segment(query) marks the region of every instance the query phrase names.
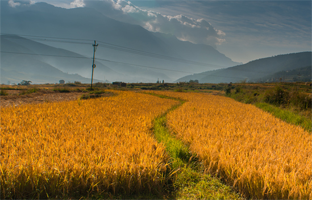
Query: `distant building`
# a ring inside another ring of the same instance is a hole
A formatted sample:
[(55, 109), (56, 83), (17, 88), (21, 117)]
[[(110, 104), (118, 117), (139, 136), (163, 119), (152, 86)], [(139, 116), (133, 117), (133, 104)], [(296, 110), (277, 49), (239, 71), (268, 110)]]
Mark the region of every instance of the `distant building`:
[(59, 80), (59, 84), (65, 84), (65, 81), (63, 80)]

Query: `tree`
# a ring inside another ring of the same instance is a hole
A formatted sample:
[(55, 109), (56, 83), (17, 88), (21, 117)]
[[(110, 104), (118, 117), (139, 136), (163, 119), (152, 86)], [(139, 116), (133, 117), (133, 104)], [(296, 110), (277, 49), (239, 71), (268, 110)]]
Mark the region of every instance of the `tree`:
[(30, 85), (31, 81), (23, 80), (22, 80), (20, 84), (21, 85)]

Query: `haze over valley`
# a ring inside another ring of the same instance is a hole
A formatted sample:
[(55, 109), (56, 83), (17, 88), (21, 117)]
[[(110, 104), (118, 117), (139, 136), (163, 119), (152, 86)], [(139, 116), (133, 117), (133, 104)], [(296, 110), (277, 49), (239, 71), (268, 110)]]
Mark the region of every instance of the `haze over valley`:
[[(162, 79), (166, 82), (188, 81), (194, 79), (204, 83), (235, 82), (243, 80), (254, 81), (259, 81), (266, 76), (280, 71), (311, 66), (311, 53), (305, 45), (301, 48), (292, 48), (295, 50), (299, 49), (306, 52), (295, 56), (289, 53), (281, 57), (278, 62), (261, 62), (255, 61), (242, 66), (244, 59), (232, 58), (222, 53), (218, 49), (222, 46), (226, 45), (231, 38), (224, 32), (203, 18), (196, 19), (189, 15), (167, 15), (168, 10), (163, 9), (164, 15), (159, 11), (167, 6), (159, 2), (158, 6), (151, 7), (148, 3), (117, 1), (54, 1), (45, 2), (33, 1), (11, 1), (1, 1), (1, 83), (17, 83), (24, 79), (28, 79), (35, 83), (55, 83), (62, 78), (68, 82), (78, 81), (88, 83), (90, 79), (93, 51), (92, 45), (95, 39), (99, 45), (95, 54), (95, 67), (94, 77), (96, 82), (111, 82), (115, 81), (132, 82), (155, 82)], [(277, 53), (272, 56), (284, 53), (283, 49)], [(244, 71), (236, 72), (231, 69), (239, 69)], [(185, 6), (185, 2), (181, 2), (181, 6)], [(172, 3), (166, 8), (172, 8)], [(238, 43), (237, 50), (241, 48)], [(304, 30), (299, 34), (304, 35)], [(171, 12), (176, 14), (177, 10)]]

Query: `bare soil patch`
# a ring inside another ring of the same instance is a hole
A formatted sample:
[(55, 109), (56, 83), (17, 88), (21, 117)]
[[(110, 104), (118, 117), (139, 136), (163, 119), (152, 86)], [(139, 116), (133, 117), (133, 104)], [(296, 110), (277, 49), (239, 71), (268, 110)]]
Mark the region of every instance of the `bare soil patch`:
[[(82, 95), (87, 93), (83, 92), (76, 92), (62, 93), (50, 91), (41, 91), (34, 93), (23, 95), (14, 94), (15, 92), (16, 91), (12, 92), (10, 90), (10, 94), (7, 96), (0, 96), (0, 107), (19, 106), (25, 104), (33, 104), (50, 102), (54, 102), (67, 101), (76, 100), (82, 96)], [(114, 94), (112, 93), (104, 93), (100, 95), (103, 97), (111, 96)]]

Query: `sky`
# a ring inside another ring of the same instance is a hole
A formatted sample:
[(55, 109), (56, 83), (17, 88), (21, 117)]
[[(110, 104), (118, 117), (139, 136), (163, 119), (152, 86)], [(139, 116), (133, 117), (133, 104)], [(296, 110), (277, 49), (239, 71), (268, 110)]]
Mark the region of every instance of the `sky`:
[[(91, 7), (114, 19), (125, 22), (139, 25), (150, 31), (159, 32), (175, 35), (178, 39), (198, 44), (204, 44), (213, 46), (219, 51), (234, 61), (244, 63), (260, 58), (283, 54), (306, 51), (311, 51), (311, 3), (309, 0), (285, 1), (278, 0), (274, 1), (252, 0), (243, 0), (239, 1), (231, 0), (190, 0), (186, 1), (180, 0), (99, 0), (95, 1), (85, 0), (31, 0), (27, 3), (45, 2), (60, 7), (69, 9), (79, 7)], [(12, 7), (21, 6), (23, 1), (13, 0), (9, 0), (9, 3)]]

